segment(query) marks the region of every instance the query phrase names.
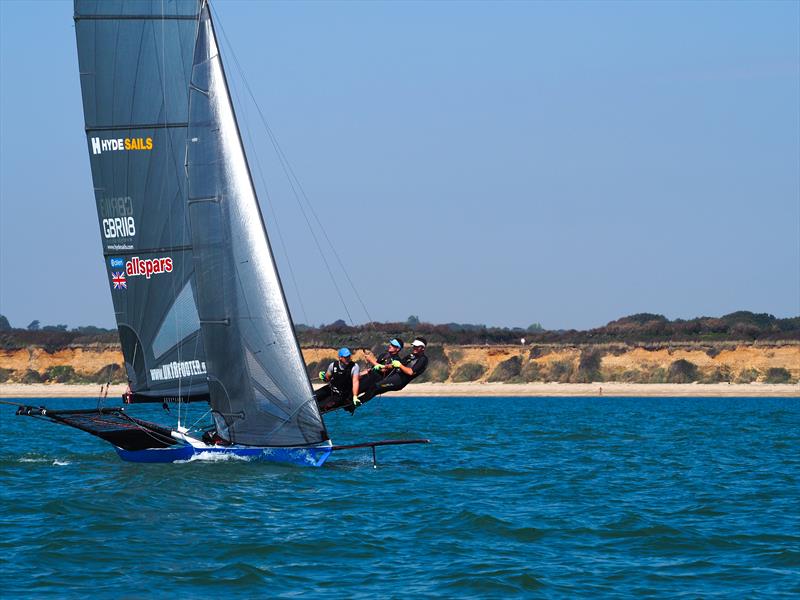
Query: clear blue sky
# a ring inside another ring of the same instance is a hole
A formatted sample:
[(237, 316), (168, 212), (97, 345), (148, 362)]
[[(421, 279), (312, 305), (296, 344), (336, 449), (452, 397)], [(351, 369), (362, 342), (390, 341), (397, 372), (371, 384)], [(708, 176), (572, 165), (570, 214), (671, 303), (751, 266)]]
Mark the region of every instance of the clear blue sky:
[[(590, 328), (627, 314), (648, 311), (683, 318), (748, 310), (792, 317), (800, 313), (800, 2), (254, 2), (218, 1), (215, 9), (258, 100), (375, 320), (403, 320), (412, 313), (427, 321), (525, 326), (537, 321), (549, 328)], [(3, 1), (0, 13), (0, 310), (18, 327), (38, 318), (44, 323), (114, 325), (95, 212), (81, 105), (71, 2)], [(303, 308), (288, 275), (284, 277), (295, 320), (318, 324), (346, 316), (252, 108), (242, 107), (239, 120), (250, 128), (297, 277)], [(287, 269), (263, 190), (261, 201), (283, 273)], [(352, 294), (345, 292), (355, 322), (367, 320)]]

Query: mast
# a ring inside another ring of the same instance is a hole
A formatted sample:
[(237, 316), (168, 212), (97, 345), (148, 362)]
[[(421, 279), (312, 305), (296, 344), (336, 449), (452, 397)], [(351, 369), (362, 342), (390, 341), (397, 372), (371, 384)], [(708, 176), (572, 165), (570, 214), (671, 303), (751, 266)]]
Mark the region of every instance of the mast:
[(207, 399), (206, 362), (197, 308), (191, 243), (186, 213), (185, 144), (188, 126), (188, 87), (201, 0), (128, 1), (120, 0), (75, 0), (74, 13), (86, 133), (103, 253), (126, 368), (134, 398), (140, 400)]
[(219, 435), (232, 443), (265, 446), (296, 446), (321, 444), (328, 436), (314, 399), (267, 236), (237, 124), (208, 6), (204, 2), (200, 12), (189, 93), (189, 124), (187, 146), (188, 199), (187, 204), (197, 295), (198, 314), (205, 346), (210, 400)]

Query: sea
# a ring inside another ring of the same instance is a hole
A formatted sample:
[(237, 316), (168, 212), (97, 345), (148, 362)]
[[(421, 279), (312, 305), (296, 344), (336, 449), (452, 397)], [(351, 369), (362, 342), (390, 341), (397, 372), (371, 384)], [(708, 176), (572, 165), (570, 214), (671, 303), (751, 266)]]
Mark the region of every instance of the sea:
[[(454, 597), (463, 598), (676, 598), (787, 598), (800, 596), (800, 400), (796, 398), (407, 398), (386, 396), (351, 414), (329, 414), (325, 420), (335, 444), (399, 438), (430, 438), (431, 444), (378, 448), (375, 467), (369, 449), (336, 453), (319, 469), (232, 461), (154, 465), (123, 463), (109, 445), (82, 432), (14, 414), (13, 407), (0, 406), (3, 444), (0, 448), (0, 553), (1, 593), (5, 598), (271, 598), (275, 597), (346, 598)], [(96, 406), (97, 399), (23, 400), (25, 404), (59, 407)], [(142, 418), (169, 420), (159, 405), (131, 407)]]

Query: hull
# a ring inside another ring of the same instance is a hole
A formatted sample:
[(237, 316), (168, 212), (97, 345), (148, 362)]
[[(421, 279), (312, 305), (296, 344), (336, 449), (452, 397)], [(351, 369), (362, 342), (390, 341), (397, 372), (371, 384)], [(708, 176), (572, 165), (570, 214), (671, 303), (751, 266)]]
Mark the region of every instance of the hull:
[(204, 460), (208, 461), (231, 460), (260, 461), (314, 467), (322, 466), (332, 452), (332, 446), (306, 447), (261, 447), (239, 446), (193, 446), (188, 444), (176, 447), (149, 449), (132, 451), (114, 447), (122, 460), (140, 463), (171, 463), (192, 460)]

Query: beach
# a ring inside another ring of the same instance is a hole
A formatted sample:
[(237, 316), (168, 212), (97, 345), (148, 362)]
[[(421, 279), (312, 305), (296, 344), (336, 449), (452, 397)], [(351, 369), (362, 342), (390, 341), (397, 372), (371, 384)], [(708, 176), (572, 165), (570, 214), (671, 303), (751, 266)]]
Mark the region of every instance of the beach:
[[(519, 384), (495, 383), (429, 383), (411, 384), (393, 396), (420, 397), (796, 397), (800, 398), (800, 384), (771, 384), (761, 383), (739, 384), (720, 383), (716, 384), (650, 384), (603, 382), (581, 384), (573, 383), (550, 383), (539, 382)], [(0, 398), (94, 398), (101, 395), (101, 386), (89, 384), (7, 384), (0, 384)], [(116, 398), (124, 394), (127, 385), (111, 385), (106, 395), (111, 398)]]

